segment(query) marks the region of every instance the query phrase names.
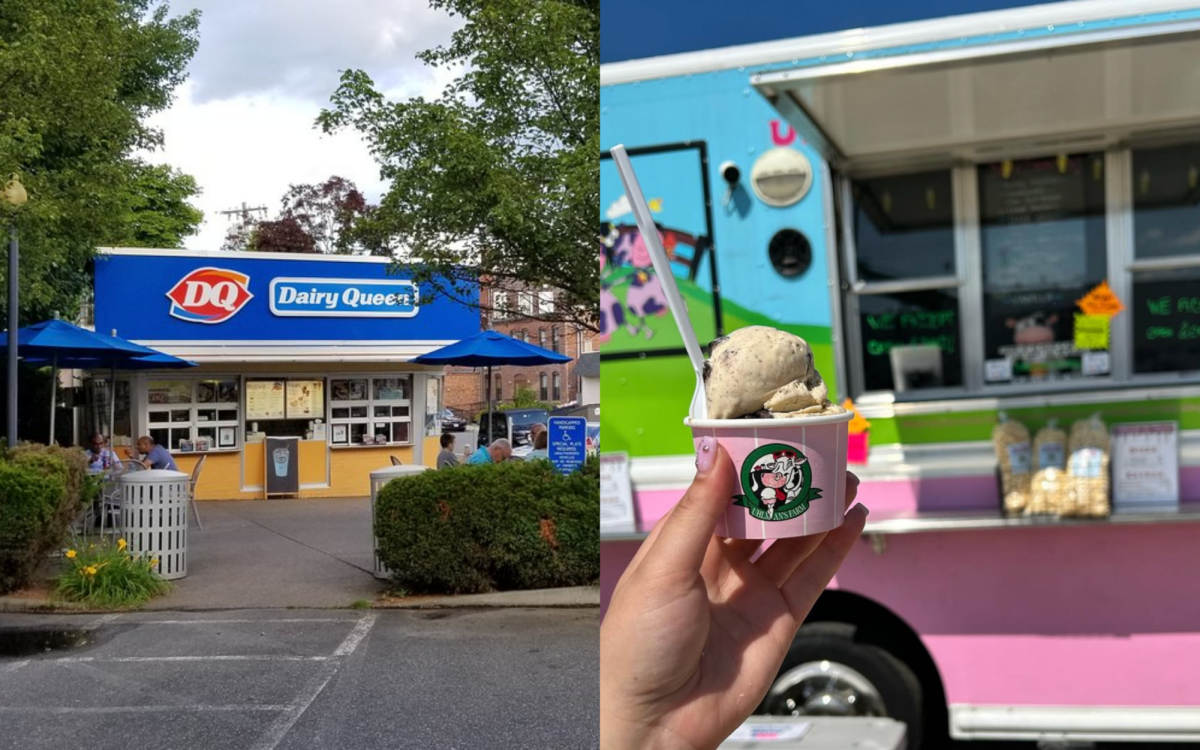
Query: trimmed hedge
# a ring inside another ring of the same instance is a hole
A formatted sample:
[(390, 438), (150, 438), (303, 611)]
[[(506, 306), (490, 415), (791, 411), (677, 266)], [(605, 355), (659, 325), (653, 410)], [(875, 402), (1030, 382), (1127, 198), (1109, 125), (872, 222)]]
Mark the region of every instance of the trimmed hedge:
[(582, 471), (563, 477), (546, 461), (510, 462), (493, 465), (469, 465), (392, 480), (380, 493), (375, 521), (381, 559), (388, 568), (396, 584), (415, 593), (473, 593), (595, 584), (599, 577), (599, 462), (593, 458)]
[(22, 445), (7, 452), (6, 460), (0, 461), (0, 594), (27, 586), (38, 566), (48, 553), (64, 544), (70, 524), (86, 502), (94, 501), (99, 486), (88, 476), (86, 460), (81, 451), (52, 446)]

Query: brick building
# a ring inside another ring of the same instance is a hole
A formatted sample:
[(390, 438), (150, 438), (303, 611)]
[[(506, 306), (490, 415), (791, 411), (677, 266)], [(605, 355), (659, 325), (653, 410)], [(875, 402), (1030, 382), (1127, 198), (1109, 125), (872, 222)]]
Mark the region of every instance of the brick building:
[[(493, 387), (492, 396), (497, 404), (511, 401), (518, 387), (530, 388), (537, 399), (555, 406), (579, 402), (583, 392), (583, 381), (572, 372), (581, 354), (597, 351), (594, 333), (565, 322), (548, 322), (536, 319), (538, 315), (553, 310), (555, 294), (551, 291), (517, 291), (486, 289), (482, 291), (483, 326), (531, 344), (564, 354), (573, 360), (562, 364), (527, 367), (505, 366), (492, 369)], [(471, 416), (483, 409), (487, 399), (485, 368), (447, 368), (445, 403), (447, 407), (464, 412)]]

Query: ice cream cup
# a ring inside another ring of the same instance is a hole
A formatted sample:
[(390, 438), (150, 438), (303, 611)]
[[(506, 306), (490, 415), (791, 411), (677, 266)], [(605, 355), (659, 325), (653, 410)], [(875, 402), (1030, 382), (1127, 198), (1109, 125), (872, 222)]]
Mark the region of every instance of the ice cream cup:
[(745, 539), (775, 539), (823, 533), (840, 526), (846, 509), (845, 494), (847, 463), (848, 425), (854, 413), (782, 419), (685, 419), (697, 446), (703, 437), (714, 437), (729, 455), (737, 475), (735, 491), (717, 524), (716, 533), (720, 537)]

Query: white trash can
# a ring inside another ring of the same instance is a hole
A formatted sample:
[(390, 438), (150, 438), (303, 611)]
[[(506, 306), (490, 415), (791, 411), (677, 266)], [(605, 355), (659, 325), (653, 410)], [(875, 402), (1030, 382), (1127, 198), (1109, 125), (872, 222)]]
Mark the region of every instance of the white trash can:
[(370, 473), (373, 545), (374, 573), (376, 578), (385, 579), (390, 577), (390, 573), (383, 564), (378, 555), (379, 544), (377, 536), (374, 535), (376, 515), (376, 507), (380, 490), (393, 479), (423, 473), (431, 468), (421, 465), (400, 465), (383, 468)]
[(149, 470), (126, 473), (120, 477), (122, 532), (130, 553), (159, 559), (157, 570), (160, 577), (167, 580), (182, 578), (187, 575), (188, 475), (182, 472), (165, 470)]

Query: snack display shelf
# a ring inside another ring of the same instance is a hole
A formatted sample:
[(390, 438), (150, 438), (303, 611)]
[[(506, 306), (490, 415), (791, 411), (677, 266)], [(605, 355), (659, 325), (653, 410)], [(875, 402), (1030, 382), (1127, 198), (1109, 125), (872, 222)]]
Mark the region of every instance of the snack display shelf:
[[(1200, 502), (1181, 503), (1177, 509), (1117, 512), (1105, 518), (1062, 518), (1051, 516), (1005, 516), (994, 511), (963, 511), (874, 513), (868, 520), (864, 535), (885, 535), (1012, 528), (1086, 526), (1121, 524), (1167, 524), (1191, 522), (1200, 522)], [(638, 541), (644, 539), (649, 534), (649, 529), (623, 532), (601, 532), (601, 542)]]

